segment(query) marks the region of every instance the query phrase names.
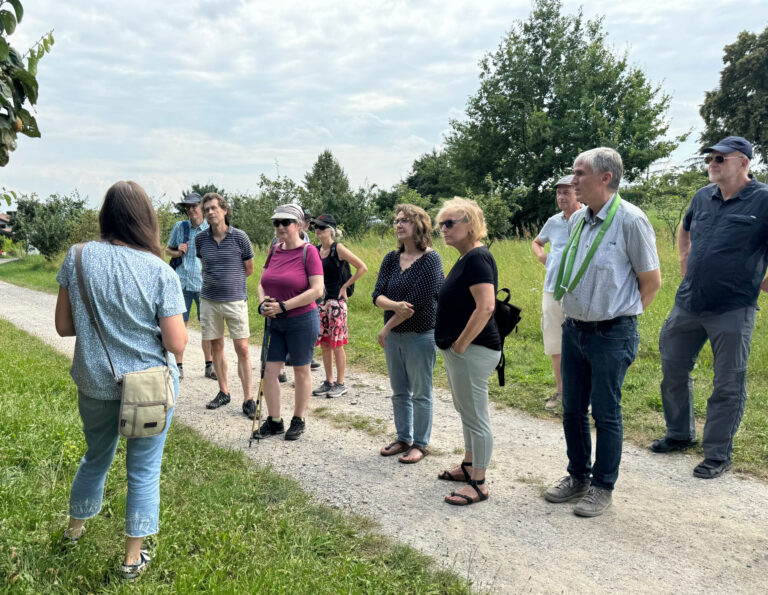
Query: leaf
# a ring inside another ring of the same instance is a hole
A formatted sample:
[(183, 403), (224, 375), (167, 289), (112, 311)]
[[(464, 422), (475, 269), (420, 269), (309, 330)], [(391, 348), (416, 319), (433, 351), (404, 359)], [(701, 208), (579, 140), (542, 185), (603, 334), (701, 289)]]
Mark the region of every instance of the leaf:
[(38, 84), (34, 76), (23, 68), (12, 68), (10, 72), (11, 76), (22, 85), (24, 92), (31, 104), (35, 104), (37, 102), (38, 92)]
[(8, 35), (12, 35), (15, 30), (16, 26), (16, 19), (14, 15), (10, 12), (5, 10), (0, 10), (0, 21), (2, 21), (5, 30)]
[(21, 133), (29, 137), (39, 138), (41, 135), (36, 120), (27, 110), (23, 108), (16, 113), (22, 122), (22, 128)]
[(32, 76), (37, 76), (37, 70), (38, 58), (31, 53), (28, 59), (28, 65), (27, 69)]
[[(36, 56), (38, 60), (41, 59), (45, 52), (45, 49), (42, 44), (38, 44), (37, 48), (36, 49)], [(33, 49), (31, 53), (35, 51)]]
[(6, 0), (13, 6), (16, 16), (17, 22), (21, 22), (24, 14), (22, 5), (20, 0)]
[(0, 37), (0, 62), (7, 60), (9, 56), (10, 48), (6, 40), (2, 37)]

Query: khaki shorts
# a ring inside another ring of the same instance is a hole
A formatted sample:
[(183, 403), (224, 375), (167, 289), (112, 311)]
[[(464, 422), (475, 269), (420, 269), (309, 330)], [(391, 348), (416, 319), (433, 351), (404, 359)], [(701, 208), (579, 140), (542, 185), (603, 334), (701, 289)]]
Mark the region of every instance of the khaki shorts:
[(200, 298), (200, 321), (202, 340), (209, 340), (224, 338), (224, 332), (225, 320), (231, 339), (242, 339), (250, 337), (248, 310), (248, 305), (246, 300), (227, 302), (214, 301)]
[(564, 320), (564, 316), (561, 302), (555, 300), (552, 292), (543, 292), (542, 303), (542, 319), (541, 324), (545, 354), (549, 356), (555, 355), (559, 355), (561, 351), (562, 325)]

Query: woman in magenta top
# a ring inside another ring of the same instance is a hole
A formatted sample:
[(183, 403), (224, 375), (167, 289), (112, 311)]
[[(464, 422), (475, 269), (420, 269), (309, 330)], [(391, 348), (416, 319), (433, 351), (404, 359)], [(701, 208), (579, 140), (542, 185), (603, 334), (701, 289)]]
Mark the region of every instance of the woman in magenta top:
[[(264, 380), (264, 394), (269, 416), (259, 430), (263, 437), (285, 433), (285, 440), (297, 440), (305, 429), (304, 417), (310, 396), (311, 386), (310, 365), (319, 330), (319, 318), (315, 300), (322, 296), (324, 284), (322, 263), (317, 249), (304, 241), (301, 236), (303, 217), (303, 211), (298, 205), (288, 204), (277, 207), (272, 217), (278, 242), (270, 249), (258, 288), (260, 315), (271, 318), (271, 335)], [(278, 376), (289, 355), (293, 365), (295, 381), (295, 397), (294, 414), (287, 433), (280, 413), (280, 391)]]

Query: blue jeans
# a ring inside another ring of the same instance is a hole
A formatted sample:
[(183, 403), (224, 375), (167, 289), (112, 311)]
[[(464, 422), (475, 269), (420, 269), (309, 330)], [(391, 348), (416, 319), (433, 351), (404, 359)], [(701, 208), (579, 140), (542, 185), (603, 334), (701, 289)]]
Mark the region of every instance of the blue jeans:
[(193, 300), (197, 307), (197, 316), (198, 322), (200, 319), (200, 292), (196, 292), (185, 290), (183, 290), (183, 295), (185, 303), (186, 310), (183, 314), (183, 319), (186, 325), (187, 321), (188, 322), (190, 314)]
[(387, 337), (385, 347), (385, 355), (390, 378), (395, 425), (399, 441), (426, 448), (430, 440), (433, 411), (433, 370), (436, 359), (436, 346), (434, 340), (434, 330), (422, 333), (407, 332), (403, 333), (390, 332)]
[[(579, 480), (591, 479), (591, 484), (611, 491), (617, 479), (622, 450), (623, 430), (621, 407), (621, 389), (627, 369), (635, 359), (638, 347), (637, 319), (632, 315), (599, 322), (582, 322), (567, 318), (563, 324), (561, 367), (563, 382), (563, 424), (569, 462), (568, 473)], [(595, 463), (591, 464), (591, 437), (587, 410), (591, 402), (596, 431)]]
[[(90, 398), (80, 393), (78, 405), (87, 446), (87, 450), (81, 461), (71, 487), (69, 516), (76, 519), (88, 519), (98, 514), (101, 509), (106, 476), (115, 454), (119, 436), (118, 425), (120, 400), (102, 400)], [(159, 485), (162, 457), (167, 433), (173, 413), (172, 409), (168, 414), (168, 420), (164, 433), (153, 437), (127, 439), (126, 463), (128, 487), (127, 491), (125, 533), (127, 537), (144, 537), (158, 532), (159, 506)], [(174, 385), (178, 397), (178, 380), (174, 379)]]

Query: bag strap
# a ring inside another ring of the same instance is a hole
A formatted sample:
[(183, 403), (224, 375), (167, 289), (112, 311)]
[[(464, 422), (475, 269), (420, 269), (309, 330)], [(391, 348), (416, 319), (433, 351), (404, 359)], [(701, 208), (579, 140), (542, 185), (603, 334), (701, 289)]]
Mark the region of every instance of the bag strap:
[(184, 229), (185, 233), (184, 238), (184, 243), (189, 242), (190, 238), (191, 230), (191, 226), (190, 221), (186, 220), (182, 222), (183, 224)]
[(88, 293), (83, 274), (83, 265), (82, 265), (84, 242), (76, 245), (75, 256), (75, 267), (80, 295), (85, 306), (91, 323), (95, 329), (100, 341), (104, 348), (114, 377), (117, 384), (121, 381), (117, 374), (97, 319)]

